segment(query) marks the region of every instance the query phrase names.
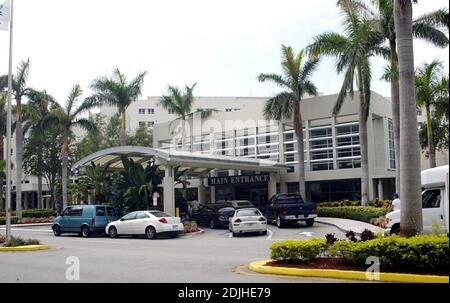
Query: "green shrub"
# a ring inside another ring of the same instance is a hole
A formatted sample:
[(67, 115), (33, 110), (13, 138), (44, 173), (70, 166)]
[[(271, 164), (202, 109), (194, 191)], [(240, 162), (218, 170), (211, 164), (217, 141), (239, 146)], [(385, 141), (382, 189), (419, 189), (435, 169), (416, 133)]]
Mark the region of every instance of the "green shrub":
[(21, 246), (34, 245), (38, 245), (40, 244), (39, 240), (33, 239), (29, 239), (25, 240), (19, 237), (11, 237), (11, 240), (3, 245), (6, 247), (14, 247)]
[[(38, 218), (55, 217), (56, 215), (56, 211), (52, 209), (31, 209), (27, 210), (23, 210), (22, 213), (22, 217), (25, 218)], [(5, 217), (6, 215), (4, 211), (0, 211), (0, 217)], [(16, 216), (16, 211), (12, 212), (12, 216)]]
[[(18, 218), (17, 217), (13, 217), (12, 215), (11, 220), (11, 224), (16, 224), (18, 222)], [(4, 217), (0, 217), (0, 225), (5, 225), (6, 223), (6, 218)]]
[(311, 239), (309, 240), (286, 240), (281, 242), (277, 242), (271, 245), (271, 258), (274, 260), (281, 260), (289, 262), (309, 262), (313, 261), (321, 256), (325, 252), (328, 245), (327, 244), (326, 240), (318, 239)]
[(359, 206), (344, 206), (340, 207), (318, 207), (317, 212), (318, 216), (322, 217), (326, 217), (341, 218), (350, 219), (370, 223), (371, 219), (376, 218), (383, 216), (388, 212), (388, 208), (378, 208), (369, 206), (365, 207)]
[(316, 205), (319, 207), (333, 207), (352, 206), (361, 206), (361, 201), (357, 201), (343, 200), (344, 201), (328, 202), (318, 202)]
[(380, 259), (380, 266), (385, 269), (392, 269), (437, 270), (449, 271), (449, 240), (447, 235), (423, 235), (410, 238), (403, 238), (396, 236), (392, 236), (361, 242), (357, 242), (339, 241), (329, 247), (327, 253), (329, 256), (343, 258), (349, 262), (363, 266), (367, 258), (374, 255)]

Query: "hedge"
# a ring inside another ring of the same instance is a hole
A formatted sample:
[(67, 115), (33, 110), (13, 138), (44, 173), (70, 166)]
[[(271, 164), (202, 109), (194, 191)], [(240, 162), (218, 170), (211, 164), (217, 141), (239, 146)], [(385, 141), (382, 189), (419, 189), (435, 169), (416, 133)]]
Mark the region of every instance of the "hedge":
[(313, 239), (307, 240), (286, 240), (281, 242), (277, 242), (271, 245), (271, 258), (274, 260), (281, 260), (289, 262), (294, 262), (300, 260), (306, 262), (310, 262), (316, 259), (326, 251), (327, 245), (327, 241), (320, 239)]
[[(357, 201), (343, 200), (344, 201), (326, 202), (320, 202), (316, 203), (318, 207), (333, 207), (354, 206), (361, 206), (361, 201)], [(392, 201), (388, 200), (384, 200), (374, 199), (369, 202), (368, 206), (371, 206), (379, 208), (383, 207), (388, 208), (392, 205)]]
[[(52, 209), (31, 209), (27, 210), (23, 210), (22, 213), (22, 217), (25, 218), (41, 218), (52, 217), (56, 216), (56, 211)], [(5, 217), (6, 215), (4, 211), (1, 211), (0, 213), (0, 217)], [(16, 214), (16, 212), (12, 212), (12, 215), (15, 216)]]
[(383, 216), (388, 212), (388, 208), (380, 208), (368, 206), (367, 207), (357, 206), (345, 206), (341, 207), (317, 207), (317, 215), (320, 217), (328, 217), (350, 219), (370, 223), (371, 219), (376, 218)]
[(430, 270), (449, 271), (449, 239), (447, 235), (423, 235), (410, 238), (402, 238), (394, 235), (361, 242), (338, 241), (331, 245), (327, 245), (326, 240), (317, 239), (305, 240), (291, 240), (274, 243), (270, 246), (272, 260), (281, 260), (287, 262), (312, 262), (321, 257), (341, 258), (350, 264), (354, 264), (360, 266), (365, 266), (366, 259), (371, 256), (377, 256), (380, 260), (380, 267), (383, 269), (396, 270)]
[[(6, 218), (4, 217), (0, 217), (0, 225), (5, 225), (6, 223)], [(18, 220), (18, 218), (13, 216), (11, 218), (11, 224), (16, 224)]]
[(328, 256), (342, 258), (351, 263), (363, 266), (369, 256), (375, 256), (379, 258), (381, 267), (387, 269), (403, 269), (438, 270), (449, 270), (449, 239), (447, 235), (423, 235), (410, 238), (402, 238), (394, 235), (388, 237), (371, 240), (363, 242), (357, 242), (339, 241), (330, 246), (327, 252)]

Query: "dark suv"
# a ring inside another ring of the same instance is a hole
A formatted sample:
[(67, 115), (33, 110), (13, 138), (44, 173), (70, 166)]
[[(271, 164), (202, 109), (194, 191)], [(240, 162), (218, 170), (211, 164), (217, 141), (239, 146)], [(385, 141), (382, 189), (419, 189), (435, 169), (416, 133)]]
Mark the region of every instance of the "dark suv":
[(233, 215), (235, 210), (236, 209), (227, 203), (210, 203), (212, 204), (207, 204), (201, 207), (196, 214), (196, 220), (198, 225), (203, 226), (207, 226), (212, 229), (219, 228), (228, 228), (229, 224), (229, 217)]

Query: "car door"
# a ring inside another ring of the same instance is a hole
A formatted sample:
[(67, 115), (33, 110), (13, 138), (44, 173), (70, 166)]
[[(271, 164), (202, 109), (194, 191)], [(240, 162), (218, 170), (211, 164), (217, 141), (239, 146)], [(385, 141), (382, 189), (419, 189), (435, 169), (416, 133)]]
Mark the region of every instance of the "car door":
[(137, 219), (136, 218), (137, 212), (133, 212), (126, 215), (121, 218), (119, 223), (116, 225), (117, 231), (120, 234), (132, 234), (132, 228), (133, 220)]
[(78, 205), (72, 207), (69, 213), (68, 220), (68, 231), (73, 232), (81, 232), (81, 225), (83, 220), (83, 216), (88, 214), (87, 213), (88, 209), (84, 209), (82, 206)]
[(438, 230), (441, 232), (445, 232), (444, 213), (444, 193), (442, 188), (426, 189), (422, 194), (423, 221), (423, 229), (424, 233), (431, 233)]
[(137, 212), (136, 219), (134, 220), (132, 220), (131, 226), (132, 234), (137, 235), (141, 235), (145, 234), (145, 230), (148, 224), (149, 219), (150, 221), (150, 216), (144, 212)]
[(273, 220), (275, 219), (275, 204), (276, 200), (275, 197), (272, 197), (269, 202), (269, 204), (266, 209), (265, 214), (266, 215), (268, 219)]
[(95, 209), (95, 226), (100, 228), (101, 227), (105, 228), (108, 223), (108, 219), (105, 206), (96, 206)]
[(70, 231), (70, 219), (69, 215), (72, 208), (73, 207), (67, 207), (62, 214), (59, 221), (59, 226), (62, 232), (65, 232)]

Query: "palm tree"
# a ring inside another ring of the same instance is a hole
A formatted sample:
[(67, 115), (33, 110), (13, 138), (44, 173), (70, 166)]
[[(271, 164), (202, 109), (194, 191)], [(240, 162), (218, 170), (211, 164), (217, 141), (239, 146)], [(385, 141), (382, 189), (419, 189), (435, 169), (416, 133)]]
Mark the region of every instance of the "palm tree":
[[(396, 170), (396, 192), (400, 192), (400, 168), (399, 164), (400, 146), (399, 142), (400, 138), (399, 111), (399, 84), (397, 67), (398, 63), (397, 45), (394, 21), (394, 4), (393, 0), (375, 0), (371, 1), (349, 0), (339, 0), (340, 5), (350, 4), (361, 13), (371, 20), (375, 29), (379, 31), (389, 43), (390, 53), (389, 64), (385, 75), (383, 79), (390, 82), (391, 86), (392, 114), (392, 119), (394, 131), (394, 138)], [(444, 33), (440, 29), (448, 28), (448, 9), (440, 9), (422, 16), (413, 20), (413, 33), (414, 37), (429, 42), (438, 47), (444, 47), (448, 46), (448, 39)]]
[[(23, 129), (24, 133), (30, 132), (30, 136), (40, 137), (45, 130), (45, 122), (48, 118), (51, 110), (56, 104), (54, 98), (45, 91), (37, 91), (32, 89), (27, 93), (28, 103), (23, 106), (23, 120), (24, 124)], [(42, 187), (43, 174), (42, 167), (42, 141), (38, 140), (34, 140), (39, 144), (37, 148), (37, 154), (38, 176), (37, 174), (38, 182), (38, 208), (43, 208)]]
[(369, 21), (358, 16), (353, 8), (349, 6), (340, 6), (342, 12), (344, 16), (344, 28), (345, 36), (337, 33), (324, 33), (314, 38), (314, 42), (307, 48), (312, 56), (331, 56), (336, 57), (336, 68), (338, 73), (344, 73), (344, 80), (333, 111), (333, 115), (337, 115), (340, 111), (348, 93), (353, 100), (354, 94), (354, 83), (356, 79), (359, 92), (359, 129), (361, 156), (361, 169), (362, 173), (361, 182), (361, 201), (363, 206), (368, 205), (369, 199), (369, 177), (368, 154), (367, 123), (369, 115), (371, 95), (371, 82), (372, 76), (370, 58), (376, 55), (388, 56), (389, 52), (382, 44), (384, 39), (381, 34), (373, 29)]
[(140, 72), (132, 81), (128, 82), (124, 74), (117, 68), (114, 68), (112, 77), (102, 77), (95, 79), (91, 85), (91, 88), (97, 93), (93, 96), (101, 103), (117, 107), (118, 111), (121, 116), (121, 125), (122, 131), (120, 140), (122, 145), (127, 145), (126, 122), (126, 111), (131, 103), (137, 100), (142, 93), (142, 89), (145, 77), (148, 72)]
[(411, 0), (395, 0), (394, 5), (394, 11), (395, 29), (397, 42), (398, 60), (400, 103), (400, 183), (401, 181), (400, 190), (401, 203), (400, 234), (407, 237), (416, 235), (422, 231), (423, 227), (421, 192), (420, 159), (420, 149), (417, 122), (416, 106), (414, 64), (413, 39), (412, 4)]
[(92, 189), (93, 191), (95, 203), (101, 203), (105, 202), (106, 195), (107, 191), (107, 167), (104, 167), (97, 165), (92, 161), (90, 166), (86, 166), (85, 169), (84, 174), (79, 178), (81, 182), (87, 185), (89, 189)]
[(436, 167), (436, 148), (433, 142), (432, 116), (431, 109), (437, 101), (442, 77), (443, 67), (442, 62), (435, 60), (429, 64), (425, 64), (416, 70), (415, 82), (416, 84), (416, 102), (418, 108), (425, 108), (426, 114), (427, 134), (428, 150), (429, 164), (430, 168)]
[(196, 85), (196, 82), (190, 87), (185, 85), (185, 90), (183, 93), (177, 86), (168, 86), (168, 95), (163, 95), (159, 101), (158, 105), (171, 112), (179, 117), (170, 123), (177, 121), (181, 121), (182, 148), (186, 150), (186, 120), (193, 119), (194, 115), (199, 114), (201, 118), (205, 118), (209, 116), (217, 110), (213, 109), (198, 109), (194, 111), (193, 110), (195, 100), (194, 99), (193, 91)]
[(283, 75), (273, 74), (260, 74), (257, 79), (261, 82), (271, 81), (285, 90), (267, 101), (264, 108), (264, 115), (266, 119), (282, 120), (283, 119), (291, 119), (293, 115), (294, 128), (297, 140), (298, 156), (299, 192), (301, 196), (306, 197), (304, 155), (303, 122), (300, 103), (305, 93), (311, 95), (317, 95), (317, 89), (311, 80), (312, 75), (319, 63), (319, 59), (315, 58), (304, 62), (306, 52), (302, 49), (297, 55), (290, 46), (288, 47), (282, 45), (282, 60), (281, 64), (283, 71)]
[[(22, 61), (19, 65), (17, 69), (16, 75), (14, 75), (12, 85), (12, 93), (16, 101), (15, 133), (16, 137), (15, 136), (16, 167), (15, 165), (16, 173), (16, 216), (20, 218), (22, 217), (22, 176), (23, 142), (22, 115), (22, 98), (27, 95), (30, 89), (26, 86), (30, 65), (30, 59), (26, 61)], [(0, 88), (3, 90), (7, 85), (7, 76), (2, 76), (0, 79)]]
[(98, 105), (96, 98), (86, 98), (78, 107), (77, 105), (80, 101), (81, 96), (83, 92), (79, 85), (75, 85), (69, 94), (64, 107), (58, 105), (52, 112), (52, 118), (48, 119), (49, 123), (54, 121), (59, 123), (63, 129), (63, 144), (60, 152), (62, 160), (62, 192), (63, 200), (62, 207), (59, 202), (58, 211), (60, 211), (67, 206), (68, 198), (67, 194), (68, 172), (68, 156), (70, 140), (73, 134), (73, 127), (79, 127), (87, 131), (91, 131), (96, 129), (96, 126), (93, 122), (81, 116)]

